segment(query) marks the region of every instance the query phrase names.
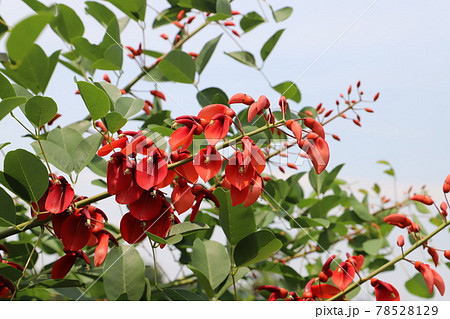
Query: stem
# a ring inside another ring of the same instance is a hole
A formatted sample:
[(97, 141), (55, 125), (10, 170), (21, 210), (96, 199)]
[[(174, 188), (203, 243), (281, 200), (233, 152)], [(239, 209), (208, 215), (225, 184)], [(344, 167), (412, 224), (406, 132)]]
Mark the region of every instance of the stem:
[(38, 244), (44, 232), (44, 228), (45, 227), (41, 226), (41, 230), (39, 235), (28, 258), (24, 267), (24, 269), (21, 276), (18, 280), (16, 286), (17, 287), (12, 296), (10, 300), (13, 300), (19, 287), (20, 283), (24, 277), (26, 272), (26, 270), (30, 262)]
[[(160, 57), (160, 59), (164, 59), (168, 54), (174, 50), (178, 49), (180, 47), (193, 36), (200, 31), (209, 24), (209, 21), (206, 21), (191, 33), (187, 35), (187, 36), (183, 38), (173, 46), (172, 50), (166, 53)], [(129, 92), (134, 85), (143, 77), (150, 71), (156, 67), (158, 63), (156, 61), (155, 63), (148, 67), (144, 67), (140, 73), (128, 84), (123, 88), (126, 92)]]
[(407, 250), (403, 254), (398, 256), (389, 262), (380, 267), (365, 277), (356, 282), (353, 283), (349, 286), (343, 291), (329, 299), (326, 301), (331, 301), (340, 299), (363, 283), (369, 280), (375, 276), (398, 262), (403, 259), (409, 254), (422, 245), (430, 239), (435, 235), (445, 228), (450, 225), (450, 221), (442, 224), (432, 232), (418, 241)]
[(152, 242), (149, 238), (151, 248), (152, 248), (153, 265), (154, 267), (154, 284), (157, 289), (161, 291), (163, 290), (158, 286), (157, 270), (157, 264), (156, 260), (155, 247), (154, 247)]

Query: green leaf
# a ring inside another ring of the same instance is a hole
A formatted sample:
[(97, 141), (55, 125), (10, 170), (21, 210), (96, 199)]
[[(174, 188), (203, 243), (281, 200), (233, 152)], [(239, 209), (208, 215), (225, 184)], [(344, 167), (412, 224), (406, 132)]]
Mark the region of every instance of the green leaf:
[(137, 21), (139, 20), (144, 21), (145, 17), (146, 7), (146, 0), (107, 0), (107, 1), (111, 3), (128, 16), (134, 20)]
[(29, 17), (25, 19), (20, 22), (12, 29), (9, 37), (6, 44), (7, 50), (10, 58), (17, 63), (21, 62), (29, 53), (32, 49), (35, 41), (45, 26), (49, 23), (54, 19), (54, 15), (49, 12), (40, 12), (39, 14)]
[(420, 213), (424, 213), (425, 214), (430, 213), (430, 211), (427, 207), (427, 206), (422, 203), (414, 201), (415, 206), (416, 208)]
[(78, 145), (76, 149), (72, 150), (71, 154), (72, 156), (73, 165), (74, 165), (73, 169), (77, 174), (81, 172), (90, 162), (96, 154), (98, 148), (99, 148), (102, 138), (101, 134), (94, 134), (82, 140)]
[(199, 103), (202, 107), (204, 107), (211, 104), (228, 104), (228, 98), (225, 92), (224, 92), (220, 89), (215, 87), (211, 87), (203, 90), (197, 93), (197, 99)]
[(21, 105), (27, 101), (27, 99), (23, 97), (7, 97), (9, 98), (4, 98), (0, 103), (0, 121), (18, 106)]
[(330, 222), (328, 219), (318, 218), (310, 218), (302, 216), (294, 219), (290, 221), (291, 227), (296, 228), (305, 228), (323, 226), (321, 227), (327, 228), (330, 226)]
[(109, 132), (114, 133), (121, 129), (127, 122), (127, 119), (123, 117), (120, 113), (116, 112), (112, 112), (107, 114), (104, 118), (105, 124)]
[(194, 241), (191, 259), (192, 266), (202, 273), (207, 279), (214, 290), (217, 287), (225, 280), (229, 273), (230, 269), (230, 259), (224, 246), (218, 242), (207, 240), (202, 240), (198, 238)]
[[(324, 193), (329, 189), (336, 178), (338, 174), (344, 165), (345, 164), (339, 164), (341, 165), (336, 166), (332, 171), (326, 174), (325, 175), (322, 181), (322, 185), (320, 189), (320, 193)], [(320, 173), (323, 174), (324, 172)]]
[(167, 236), (167, 238), (180, 234), (186, 235), (194, 233), (199, 231), (203, 231), (211, 228), (207, 225), (199, 222), (181, 222), (183, 223), (176, 224), (171, 227)]
[(256, 12), (250, 12), (245, 15), (242, 18), (240, 22), (240, 26), (244, 32), (247, 32), (253, 29), (257, 26), (266, 21)]
[(0, 73), (0, 98), (3, 99), (16, 96), (16, 94), (13, 87), (7, 78)]
[(272, 51), (279, 39), (285, 30), (286, 29), (283, 29), (279, 30), (266, 41), (261, 50), (260, 54), (263, 61), (265, 61), (269, 55)]
[(256, 231), (255, 221), (251, 207), (246, 207), (242, 204), (235, 206), (231, 206), (231, 201), (230, 192), (218, 187), (214, 192), (214, 194), (217, 198), (220, 204), (219, 213), (219, 218), (220, 224), (228, 240), (233, 247), (243, 238)]
[(104, 272), (103, 279), (105, 292), (109, 300), (115, 300), (123, 294), (127, 294), (128, 300), (139, 300), (144, 292), (145, 286), (145, 265), (137, 250), (132, 246), (121, 246), (117, 248), (111, 249), (106, 258), (103, 265)]
[[(113, 103), (117, 103), (117, 100), (121, 98), (122, 98), (122, 93), (118, 87), (112, 84), (105, 81), (102, 81), (97, 83), (100, 84), (100, 85), (110, 98)], [(120, 112), (121, 111), (117, 110), (117, 105), (115, 105), (113, 110)], [(133, 99), (129, 97), (125, 98), (123, 99)]]
[(195, 61), (196, 67), (198, 73), (201, 74), (205, 67), (209, 61), (220, 39), (222, 35), (221, 33), (220, 35), (213, 39), (207, 42), (203, 47)]
[(352, 206), (355, 213), (358, 217), (364, 221), (373, 221), (374, 217), (370, 214), (368, 207), (364, 204), (360, 202), (352, 195), (351, 194), (350, 201), (350, 205)]
[(8, 279), (13, 282), (17, 280), (22, 276), (22, 272), (14, 267), (10, 265), (2, 263), (0, 263), (0, 275)]
[(128, 119), (142, 110), (144, 106), (144, 101), (140, 99), (135, 99), (128, 97), (119, 97), (115, 103), (115, 110), (120, 113), (123, 117)]
[(273, 89), (283, 95), (288, 99), (290, 99), (298, 103), (300, 102), (301, 98), (301, 94), (296, 84), (290, 81), (286, 81), (286, 82), (281, 83), (273, 87)]
[(1, 143), (0, 146), (0, 150), (7, 146), (11, 144), (10, 142), (4, 142), (6, 143)]
[(293, 10), (291, 7), (284, 7), (275, 11), (272, 10), (273, 17), (276, 22), (281, 22), (287, 19), (292, 14)]
[(298, 280), (302, 278), (294, 269), (287, 265), (285, 265), (281, 263), (277, 263), (269, 261), (261, 261), (263, 262), (257, 263), (254, 267), (259, 270), (263, 271), (279, 274), (286, 278), (291, 278), (296, 279)]
[(325, 218), (330, 210), (332, 209), (341, 203), (342, 199), (340, 196), (336, 195), (331, 195), (323, 198), (309, 208), (308, 211), (312, 218), (313, 217), (321, 217)]
[(225, 52), (225, 54), (231, 57), (239, 62), (254, 68), (257, 68), (255, 59), (253, 55), (250, 52), (246, 51), (237, 51), (235, 52)]
[(161, 244), (168, 244), (168, 242), (164, 239), (158, 236), (148, 232), (145, 233), (148, 238), (154, 242)]
[(233, 282), (237, 282), (241, 279), (248, 273), (250, 272), (250, 269), (246, 267), (240, 267), (242, 268), (238, 268), (234, 276), (234, 279), (230, 274), (216, 295), (216, 299), (219, 299), (228, 289), (230, 287), (233, 285)]
[(16, 212), (14, 202), (13, 200), (4, 189), (0, 187), (0, 208), (1, 206), (0, 215), (0, 227), (4, 226), (7, 227), (11, 226), (16, 224)]
[(55, 27), (58, 32), (66, 42), (70, 43), (73, 38), (83, 35), (84, 31), (84, 26), (81, 20), (75, 12), (74, 10), (67, 6), (62, 4), (57, 4), (57, 15), (54, 24)]
[(111, 11), (105, 6), (97, 2), (91, 1), (86, 1), (85, 4), (87, 5), (86, 12), (96, 19), (99, 22), (105, 27), (107, 27), (111, 21), (111, 20), (116, 19), (116, 17), (112, 11)]
[(58, 109), (56, 102), (52, 98), (41, 96), (34, 96), (27, 101), (25, 107), (25, 114), (28, 119), (31, 123), (35, 125), (35, 127), (39, 128), (49, 122), (56, 114)]
[(77, 37), (77, 38), (72, 39), (72, 43), (74, 44), (76, 52), (80, 55), (92, 61), (96, 61), (102, 57), (102, 50), (100, 46), (93, 44), (92, 44), (86, 39), (81, 37)]
[(216, 12), (223, 15), (230, 16), (232, 15), (231, 8), (231, 6), (229, 0), (216, 0)]
[(106, 177), (107, 165), (107, 161), (102, 158), (96, 155), (95, 155), (91, 161), (88, 165), (89, 168), (96, 174), (103, 177)]
[(170, 301), (205, 301), (208, 299), (206, 299), (202, 296), (188, 290), (184, 289), (172, 289), (166, 288), (168, 289), (163, 289), (164, 294), (167, 296)]
[(48, 78), (49, 64), (49, 60), (42, 48), (38, 45), (32, 43), (31, 47), (28, 53), (24, 58), (19, 65), (11, 65), (5, 64), (6, 70), (3, 71), (5, 74), (18, 84), (30, 90), (34, 93), (44, 92)]
[(372, 239), (368, 240), (363, 243), (363, 250), (370, 255), (377, 255), (379, 250), (383, 247), (385, 243), (385, 239), (379, 238), (375, 239)]
[(106, 115), (110, 109), (110, 105), (109, 98), (106, 93), (102, 90), (98, 88), (93, 84), (87, 82), (79, 81), (78, 80), (77, 84), (80, 94), (92, 117), (92, 120), (97, 120), (102, 117)]
[(25, 3), (33, 10), (37, 12), (42, 11), (46, 11), (50, 9), (39, 1), (37, 0), (21, 0)]
[(114, 43), (105, 51), (102, 58), (97, 60), (93, 63), (91, 67), (95, 69), (106, 70), (121, 70), (123, 62), (123, 49), (118, 45)]
[(239, 242), (236, 246), (234, 253), (234, 258), (235, 262), (238, 267), (242, 267), (250, 265), (264, 260), (280, 249), (282, 246), (282, 242), (276, 238), (272, 232), (268, 230), (261, 230), (251, 234), (239, 241)]
[(430, 294), (426, 284), (421, 274), (417, 273), (415, 276), (408, 280), (405, 284), (406, 289), (412, 294), (423, 298), (432, 298), (434, 295), (434, 291)]
[(163, 74), (166, 78), (170, 80), (175, 82), (186, 83), (193, 83), (195, 78), (195, 71), (196, 67), (194, 62), (191, 56), (184, 52), (178, 50), (174, 50), (169, 53), (165, 58), (158, 63), (158, 68)]
[(4, 161), (4, 174), (0, 177), (1, 183), (27, 202), (34, 201), (38, 201), (48, 188), (48, 173), (43, 163), (33, 154), (23, 149), (17, 149), (6, 154)]
[(212, 299), (214, 296), (214, 291), (208, 279), (202, 272), (198, 270), (194, 267), (190, 265), (186, 266), (193, 272), (196, 277), (197, 277), (198, 281), (204, 290), (209, 299)]

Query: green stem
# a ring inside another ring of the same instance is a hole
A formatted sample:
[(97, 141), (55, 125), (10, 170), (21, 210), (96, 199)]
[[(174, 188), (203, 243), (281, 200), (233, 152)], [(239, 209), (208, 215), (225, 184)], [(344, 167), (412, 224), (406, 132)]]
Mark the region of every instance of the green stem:
[(450, 221), (449, 221), (442, 224), (432, 232), (418, 241), (402, 254), (377, 269), (364, 278), (362, 278), (358, 281), (353, 283), (349, 286), (343, 291), (329, 299), (327, 301), (339, 300), (347, 294), (362, 284), (395, 264), (406, 257), (409, 254), (429, 240), (435, 235), (445, 228), (450, 225)]
[(11, 299), (9, 300), (13, 300), (19, 287), (20, 283), (24, 277), (26, 272), (26, 270), (29, 264), (36, 249), (38, 244), (41, 239), (44, 232), (44, 228), (45, 227), (41, 226), (41, 231), (38, 237), (28, 258), (24, 267), (24, 269), (21, 276), (18, 280), (16, 285), (16, 289), (12, 295)]

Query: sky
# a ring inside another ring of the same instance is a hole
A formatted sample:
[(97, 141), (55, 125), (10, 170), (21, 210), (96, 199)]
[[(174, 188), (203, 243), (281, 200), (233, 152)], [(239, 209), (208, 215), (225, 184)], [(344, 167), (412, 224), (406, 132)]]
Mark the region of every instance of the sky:
[[(450, 109), (449, 101), (450, 67), (448, 56), (450, 49), (448, 18), (450, 14), (450, 1), (429, 1), (407, 0), (391, 1), (342, 0), (335, 1), (270, 1), (275, 9), (288, 5), (294, 8), (292, 16), (285, 22), (264, 24), (234, 40), (257, 57), (263, 42), (279, 29), (286, 28), (276, 47), (267, 60), (263, 70), (273, 85), (287, 80), (296, 82), (302, 93), (302, 100), (298, 106), (291, 102), (291, 108), (298, 109), (304, 106), (314, 106), (322, 102), (325, 107), (332, 108), (340, 93), (345, 93), (348, 86), (360, 80), (367, 97), (371, 98), (377, 92), (381, 92), (377, 103), (365, 105), (375, 110), (374, 114), (362, 113), (361, 127), (357, 127), (350, 121), (338, 120), (326, 126), (326, 131), (340, 136), (341, 143), (328, 138), (331, 151), (330, 167), (346, 163), (339, 177), (351, 183), (354, 189), (370, 188), (376, 181), (388, 197), (401, 196), (411, 185), (416, 192), (425, 184), (436, 202), (442, 201), (441, 187), (444, 179), (450, 172)], [(210, 63), (202, 74), (199, 84), (200, 89), (214, 86), (222, 88), (229, 96), (238, 92), (248, 93), (254, 97), (264, 94), (275, 104), (279, 97), (269, 86), (259, 72), (239, 64), (222, 53), (241, 50), (231, 37), (223, 36)], [(63, 126), (88, 114), (79, 97), (73, 94), (76, 89), (71, 72), (59, 64), (45, 94), (56, 100), (63, 116), (57, 124)], [(196, 114), (200, 108), (195, 98), (196, 90), (192, 85), (162, 83), (160, 87), (168, 98), (163, 108), (172, 110), (174, 115)], [(17, 137), (26, 133), (8, 116), (0, 124), (2, 135), (0, 143), (8, 141), (14, 143), (6, 151), (19, 147), (30, 149), (29, 140)], [(19, 0), (1, 0), (0, 5), (1, 16), (11, 25), (32, 14), (31, 10)], [(93, 42), (100, 41), (105, 31), (95, 21), (83, 12), (83, 1), (78, 0), (57, 1), (71, 6), (83, 19), (86, 29), (85, 36)], [(158, 36), (164, 31), (172, 37), (177, 30), (173, 25), (145, 33), (147, 44), (153, 49), (168, 50), (170, 46)], [(185, 51), (199, 52), (204, 42), (222, 33), (221, 27), (215, 26), (201, 32), (185, 45)], [(270, 12), (263, 2), (260, 7), (257, 1), (235, 0), (232, 8), (242, 12), (255, 11), (270, 18)], [(61, 47), (61, 41), (47, 28), (38, 40), (48, 54)], [(142, 41), (140, 32), (130, 23), (122, 35), (124, 45), (136, 46)], [(396, 171), (397, 181), (395, 192), (392, 178), (382, 173), (385, 168), (376, 161), (388, 160)], [(131, 70), (124, 75), (122, 85), (127, 83), (140, 69), (126, 58), (125, 69)], [(82, 181), (75, 187), (84, 193), (93, 194), (102, 190)], [(135, 88), (149, 91), (154, 88), (152, 83), (141, 81)], [(167, 8), (166, 1), (151, 1), (156, 10)], [(107, 200), (99, 205), (104, 208), (117, 210), (112, 200)], [(435, 242), (449, 241), (449, 234), (446, 230)], [(86, 172), (80, 177), (81, 181), (91, 179), (93, 174)], [(155, 12), (148, 8), (147, 21), (154, 19)], [(93, 79), (100, 80), (103, 73), (97, 71)], [(4, 37), (0, 42), (0, 50), (4, 50), (5, 41)], [(127, 128), (136, 129), (132, 122)], [(41, 1), (47, 5), (55, 1)], [(405, 276), (414, 272), (405, 270)]]

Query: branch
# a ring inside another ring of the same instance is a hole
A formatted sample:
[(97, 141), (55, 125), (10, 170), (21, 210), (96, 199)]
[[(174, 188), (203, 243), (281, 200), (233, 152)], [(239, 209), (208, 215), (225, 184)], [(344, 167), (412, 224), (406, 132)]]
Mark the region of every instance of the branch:
[[(42, 226), (49, 222), (52, 218), (47, 218), (49, 219), (43, 220), (33, 219), (0, 232), (0, 240), (5, 238), (35, 227)], [(92, 203), (113, 196), (106, 191), (80, 201), (75, 203), (75, 207), (78, 208), (86, 206)], [(264, 126), (248, 133), (245, 136), (251, 136), (285, 123), (284, 119), (272, 124), (267, 124)], [(235, 143), (241, 140), (245, 135), (242, 135), (235, 138), (229, 140), (216, 147), (217, 150), (223, 149), (227, 147), (231, 144)], [(193, 160), (194, 156), (192, 155), (187, 158), (181, 161), (174, 163), (168, 165), (168, 169), (172, 169), (179, 166), (189, 162)]]
[(409, 254), (429, 240), (435, 235), (445, 228), (450, 225), (450, 221), (447, 221), (434, 230), (433, 232), (419, 240), (401, 255), (398, 256), (389, 262), (380, 267), (365, 277), (360, 279), (359, 281), (353, 283), (349, 286), (343, 291), (329, 299), (327, 301), (339, 300), (347, 294), (362, 284), (388, 268), (394, 265), (398, 262), (403, 259)]
[(183, 44), (200, 31), (210, 23), (209, 21), (206, 21), (191, 33), (186, 36), (176, 43), (171, 50), (160, 57), (155, 63), (148, 67), (143, 67), (142, 71), (128, 84), (122, 89), (126, 91), (127, 92), (129, 92), (134, 85), (143, 77), (148, 74), (148, 72), (155, 68), (157, 65), (160, 59), (164, 59), (169, 53), (177, 49), (183, 45)]

